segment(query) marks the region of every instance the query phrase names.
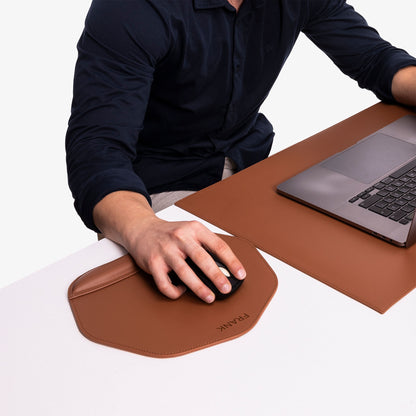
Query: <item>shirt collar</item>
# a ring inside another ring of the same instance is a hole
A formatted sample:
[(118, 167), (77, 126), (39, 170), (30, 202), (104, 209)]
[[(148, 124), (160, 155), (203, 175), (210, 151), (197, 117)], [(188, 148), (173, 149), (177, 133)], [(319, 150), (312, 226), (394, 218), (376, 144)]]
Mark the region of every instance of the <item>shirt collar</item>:
[[(229, 0), (194, 0), (194, 3), (195, 9), (206, 9), (223, 7), (229, 5), (230, 5), (228, 1)], [(251, 2), (253, 7), (256, 8), (262, 6), (265, 2), (265, 0), (245, 0), (246, 2), (250, 1)]]

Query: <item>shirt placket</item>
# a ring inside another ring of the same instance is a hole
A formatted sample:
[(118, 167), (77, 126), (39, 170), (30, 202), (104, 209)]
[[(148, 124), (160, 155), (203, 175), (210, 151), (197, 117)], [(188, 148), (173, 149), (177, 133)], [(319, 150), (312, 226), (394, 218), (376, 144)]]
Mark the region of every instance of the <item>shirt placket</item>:
[(243, 29), (244, 19), (246, 15), (241, 15), (238, 13), (234, 12), (233, 21), (233, 44), (231, 62), (231, 82), (232, 86), (224, 123), (223, 130), (228, 130), (234, 126), (238, 119), (238, 103), (241, 98), (242, 82), (242, 72), (245, 53), (245, 34)]

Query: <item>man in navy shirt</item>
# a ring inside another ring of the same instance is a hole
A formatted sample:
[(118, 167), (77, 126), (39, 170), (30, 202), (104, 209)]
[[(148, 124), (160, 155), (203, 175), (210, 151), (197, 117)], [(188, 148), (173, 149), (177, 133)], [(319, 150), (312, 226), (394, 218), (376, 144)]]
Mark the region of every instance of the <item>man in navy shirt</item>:
[(190, 256), (224, 294), (230, 290), (228, 282), (208, 254), (206, 249), (220, 257), (236, 277), (245, 278), (245, 269), (226, 244), (198, 222), (166, 222), (156, 217), (151, 207), (152, 196), (169, 191), (195, 191), (222, 179), (225, 160), (232, 161), (234, 169), (240, 170), (267, 157), (273, 141), (273, 127), (258, 111), (276, 79), (300, 32), (304, 33), (333, 60), (342, 71), (357, 81), (360, 86), (371, 90), (383, 101), (416, 105), (416, 59), (385, 41), (344, 0), (93, 0), (78, 47), (79, 55), (74, 78), (74, 96), (66, 143), (69, 183), (75, 199), (75, 208), (88, 227), (123, 245), (135, 259), (139, 266), (152, 275), (160, 291), (172, 299), (180, 296), (186, 288), (170, 284), (168, 273), (172, 268), (199, 297), (209, 303), (214, 300), (213, 294), (193, 273), (184, 260)]

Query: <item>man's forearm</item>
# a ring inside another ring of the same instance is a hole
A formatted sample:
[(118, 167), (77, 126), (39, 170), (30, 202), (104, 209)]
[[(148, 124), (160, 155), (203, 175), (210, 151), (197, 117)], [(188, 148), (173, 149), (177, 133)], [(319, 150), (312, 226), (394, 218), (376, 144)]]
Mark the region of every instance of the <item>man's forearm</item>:
[(95, 207), (93, 211), (93, 216), (95, 224), (100, 231), (108, 238), (126, 247), (132, 243), (132, 231), (148, 220), (156, 219), (152, 209), (144, 196), (138, 193), (127, 191), (118, 191), (109, 194), (100, 201)]
[(392, 93), (395, 99), (399, 102), (406, 105), (416, 106), (416, 66), (412, 66), (401, 69), (397, 72), (393, 78), (392, 85)]

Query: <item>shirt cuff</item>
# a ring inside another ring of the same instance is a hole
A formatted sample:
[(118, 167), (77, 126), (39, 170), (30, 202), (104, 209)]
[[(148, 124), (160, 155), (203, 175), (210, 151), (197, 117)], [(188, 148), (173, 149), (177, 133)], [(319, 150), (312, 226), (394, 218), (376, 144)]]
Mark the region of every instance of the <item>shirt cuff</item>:
[(93, 210), (96, 204), (106, 196), (112, 192), (124, 190), (125, 191), (131, 191), (139, 193), (145, 196), (151, 206), (151, 199), (143, 182), (133, 171), (126, 169), (110, 169), (95, 175), (90, 179), (74, 203), (75, 208), (85, 225), (90, 229), (96, 232), (101, 232), (96, 226), (93, 219)]
[(386, 59), (383, 68), (379, 74), (380, 79), (377, 87), (373, 90), (377, 97), (381, 100), (388, 103), (397, 103), (392, 93), (392, 84), (393, 78), (398, 71), (406, 67), (412, 66), (416, 66), (416, 59), (409, 55), (403, 50), (399, 50), (394, 54), (397, 56), (389, 57), (391, 59)]

